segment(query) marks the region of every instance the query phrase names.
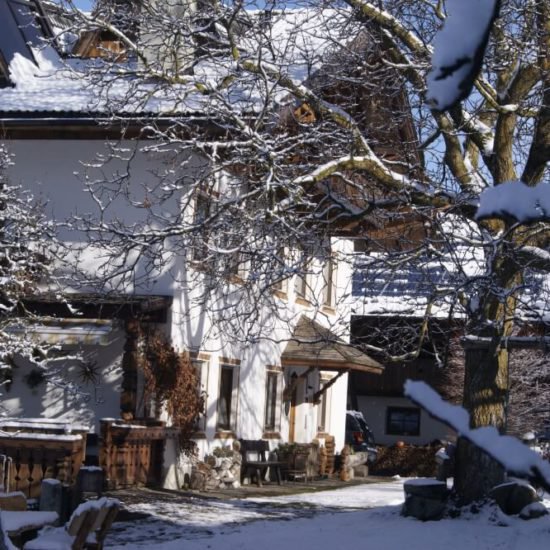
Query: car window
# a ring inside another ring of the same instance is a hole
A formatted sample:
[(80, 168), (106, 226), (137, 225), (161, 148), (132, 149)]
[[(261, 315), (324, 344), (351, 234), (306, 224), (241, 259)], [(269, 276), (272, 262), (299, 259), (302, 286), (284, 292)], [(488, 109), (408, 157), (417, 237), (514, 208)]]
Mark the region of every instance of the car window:
[(361, 428), (360, 424), (358, 423), (357, 418), (351, 415), (347, 415), (346, 418), (346, 430), (355, 431), (362, 431)]
[(375, 445), (374, 437), (369, 427), (364, 419), (360, 417), (356, 418), (356, 419), (358, 423), (361, 427), (361, 429), (364, 435), (364, 439), (371, 445)]

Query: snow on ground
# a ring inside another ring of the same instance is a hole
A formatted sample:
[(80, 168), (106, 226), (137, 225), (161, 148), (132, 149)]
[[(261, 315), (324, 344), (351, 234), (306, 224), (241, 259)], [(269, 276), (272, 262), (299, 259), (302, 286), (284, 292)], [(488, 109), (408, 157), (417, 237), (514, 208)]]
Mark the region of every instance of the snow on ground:
[[(546, 548), (550, 540), (550, 516), (530, 521), (505, 516), (494, 507), (488, 507), (478, 514), (466, 512), (459, 518), (425, 523), (399, 515), (403, 496), (402, 479), (382, 483), (368, 484), (321, 492), (279, 497), (221, 501), (212, 499), (186, 498), (150, 502), (132, 505), (130, 511), (145, 513), (148, 517), (133, 521), (115, 523), (107, 541), (106, 548), (113, 550), (139, 549), (154, 546), (155, 550), (269, 550), (367, 548), (371, 550), (428, 550), (432, 549), (467, 550), (534, 550)], [(550, 508), (550, 500), (545, 500), (545, 505)]]

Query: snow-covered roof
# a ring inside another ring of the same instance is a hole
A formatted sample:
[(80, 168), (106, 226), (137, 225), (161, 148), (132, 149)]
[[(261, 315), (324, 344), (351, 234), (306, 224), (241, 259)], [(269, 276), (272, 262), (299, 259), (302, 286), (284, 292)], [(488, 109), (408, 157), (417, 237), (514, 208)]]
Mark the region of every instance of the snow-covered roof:
[[(14, 115), (62, 114), (89, 116), (111, 113), (127, 116), (189, 114), (207, 114), (215, 105), (212, 97), (198, 90), (218, 84), (234, 70), (234, 63), (230, 58), (217, 57), (201, 61), (193, 67), (193, 73), (180, 85), (161, 86), (151, 80), (140, 80), (132, 75), (139, 71), (138, 62), (130, 60), (120, 61), (107, 70), (105, 62), (98, 59), (80, 59), (63, 56), (59, 46), (47, 41), (28, 43), (12, 40), (3, 53), (7, 64), (11, 87), (0, 89), (0, 111), (4, 118)], [(321, 67), (326, 50), (347, 42), (355, 31), (344, 26), (343, 19), (333, 10), (305, 10), (292, 9), (282, 12), (272, 12), (264, 34), (249, 33), (240, 44), (244, 54), (252, 59), (267, 43), (265, 60), (270, 55), (277, 59), (277, 67), (297, 82), (303, 81)], [(259, 98), (253, 82), (244, 83), (237, 79), (225, 92), (233, 104), (242, 104), (242, 109), (253, 109), (255, 98)], [(16, 37), (18, 25), (14, 19), (2, 18), (0, 22), (0, 35), (10, 32)], [(246, 12), (249, 18), (261, 17), (261, 12)], [(103, 78), (101, 87), (96, 83), (100, 72)]]

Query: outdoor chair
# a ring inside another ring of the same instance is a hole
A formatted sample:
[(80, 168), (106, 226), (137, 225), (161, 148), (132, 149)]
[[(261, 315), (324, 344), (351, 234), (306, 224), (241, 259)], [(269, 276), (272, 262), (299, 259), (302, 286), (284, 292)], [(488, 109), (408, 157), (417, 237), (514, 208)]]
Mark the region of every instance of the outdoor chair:
[(119, 500), (103, 498), (98, 501), (106, 501), (101, 507), (98, 515), (90, 533), (87, 538), (84, 547), (87, 550), (103, 550), (104, 540), (120, 508)]
[(118, 500), (103, 498), (96, 500), (84, 502), (76, 508), (67, 524), (63, 527), (42, 529), (38, 534), (37, 538), (27, 542), (24, 546), (24, 550), (66, 550), (99, 549), (103, 548), (103, 543), (106, 533), (113, 521), (119, 506)]

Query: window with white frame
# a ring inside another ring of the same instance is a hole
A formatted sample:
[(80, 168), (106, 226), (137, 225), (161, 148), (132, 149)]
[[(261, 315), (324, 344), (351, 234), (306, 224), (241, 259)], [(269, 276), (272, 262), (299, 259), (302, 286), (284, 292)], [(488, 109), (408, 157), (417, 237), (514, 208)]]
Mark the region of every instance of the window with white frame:
[[(328, 428), (328, 419), (330, 411), (330, 395), (331, 389), (327, 388), (320, 396), (320, 400), (318, 404), (317, 419), (318, 428), (318, 432), (327, 432)], [(332, 375), (321, 373), (320, 383), (321, 387), (328, 383), (332, 379)]]
[(219, 388), (217, 408), (217, 429), (235, 431), (236, 424), (238, 392), (238, 367), (234, 365), (222, 364), (220, 368)]
[(224, 275), (233, 280), (235, 279), (243, 281), (246, 279), (248, 266), (245, 255), (242, 249), (242, 236), (237, 232), (230, 233), (228, 232), (224, 232), (219, 243), (218, 248), (226, 251), (225, 258), (223, 264)]
[(207, 419), (206, 414), (207, 389), (208, 385), (208, 381), (209, 361), (204, 358), (198, 357), (191, 360), (197, 376), (198, 392), (204, 397), (204, 409), (202, 413), (195, 423), (195, 430), (202, 433), (206, 428), (206, 423)]
[(208, 255), (208, 249), (209, 231), (205, 223), (210, 217), (212, 212), (212, 197), (205, 193), (201, 192), (196, 195), (194, 207), (193, 224), (197, 227), (192, 250), (192, 260), (199, 262), (204, 262)]
[(324, 306), (334, 307), (336, 303), (336, 290), (337, 268), (336, 260), (332, 254), (329, 254), (326, 259), (323, 269), (323, 282), (322, 297)]
[(286, 277), (286, 269), (287, 253), (284, 247), (280, 247), (277, 251), (272, 263), (273, 263), (272, 276), (273, 278), (272, 289), (282, 294), (286, 294), (288, 289), (288, 280)]
[(265, 405), (264, 428), (264, 432), (275, 432), (280, 430), (280, 420), (281, 398), (280, 388), (281, 380), (281, 373), (275, 370), (268, 370), (266, 373), (266, 384)]
[(300, 254), (297, 266), (297, 273), (294, 286), (296, 297), (302, 300), (309, 300), (310, 284), (310, 279), (311, 257), (307, 252), (303, 251)]

